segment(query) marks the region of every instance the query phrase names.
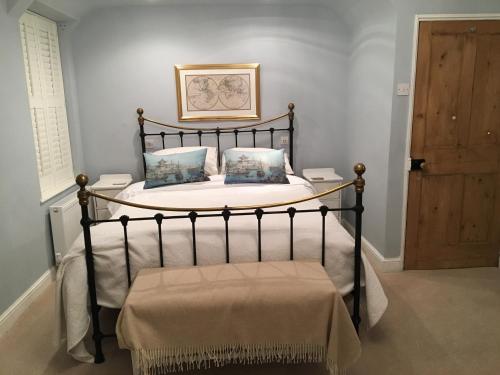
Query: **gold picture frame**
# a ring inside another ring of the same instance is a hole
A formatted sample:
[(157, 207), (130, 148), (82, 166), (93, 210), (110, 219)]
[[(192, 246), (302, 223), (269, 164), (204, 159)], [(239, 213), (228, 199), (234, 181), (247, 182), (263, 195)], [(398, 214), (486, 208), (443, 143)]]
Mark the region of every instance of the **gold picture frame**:
[(214, 64), (192, 65), (175, 65), (175, 74), (177, 95), (178, 121), (205, 121), (238, 120), (251, 120), (260, 119), (260, 64), (255, 63), (247, 64)]

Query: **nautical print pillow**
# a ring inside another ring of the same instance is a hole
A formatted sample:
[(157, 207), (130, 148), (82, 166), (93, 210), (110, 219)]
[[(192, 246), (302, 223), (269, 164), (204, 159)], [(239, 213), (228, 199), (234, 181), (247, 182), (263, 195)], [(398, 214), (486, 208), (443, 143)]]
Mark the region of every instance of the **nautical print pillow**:
[(146, 179), (144, 189), (147, 189), (161, 186), (204, 181), (206, 180), (204, 169), (207, 149), (205, 148), (194, 151), (169, 155), (159, 155), (144, 153), (146, 165)]
[(225, 178), (225, 184), (252, 183), (267, 183), (288, 184), (289, 182), (286, 175), (284, 155), (284, 149), (261, 152), (249, 152), (230, 149), (224, 152), (226, 177)]

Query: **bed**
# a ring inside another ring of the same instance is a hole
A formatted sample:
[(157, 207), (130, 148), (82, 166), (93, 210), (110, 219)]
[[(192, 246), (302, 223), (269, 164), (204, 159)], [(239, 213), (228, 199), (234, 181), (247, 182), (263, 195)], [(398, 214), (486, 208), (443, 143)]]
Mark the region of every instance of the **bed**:
[[(67, 338), (67, 350), (75, 359), (86, 362), (103, 362), (102, 339), (115, 335), (101, 332), (99, 314), (101, 307), (120, 308), (138, 271), (144, 268), (281, 260), (316, 260), (322, 263), (330, 277), (342, 295), (353, 294), (352, 320), (357, 331), (360, 321), (360, 301), (362, 281), (365, 285), (369, 325), (375, 325), (387, 306), (387, 300), (375, 273), (361, 252), (361, 226), (364, 165), (358, 164), (354, 168), (356, 175), (354, 180), (328, 192), (316, 195), (311, 185), (300, 177), (288, 175), (289, 184), (244, 184), (226, 185), (222, 175), (211, 175), (207, 181), (161, 187), (148, 190), (143, 189), (144, 182), (134, 183), (113, 199), (86, 190), (88, 178), (82, 174), (77, 177), (78, 195), (82, 211), (83, 234), (75, 242), (59, 267), (57, 281), (58, 336)], [(164, 150), (169, 137), (176, 137), (182, 147), (187, 137), (195, 138), (200, 146), (207, 135), (215, 137), (217, 145), (217, 163), (221, 165), (222, 153), (221, 139), (228, 134), (233, 135), (236, 147), (241, 136), (249, 135), (253, 148), (257, 146), (257, 133), (270, 134), (270, 144), (273, 149), (275, 133), (286, 132), (290, 136), (289, 161), (293, 167), (294, 104), (290, 104), (288, 113), (260, 123), (229, 128), (190, 128), (162, 123), (145, 118), (142, 109), (137, 109), (142, 153), (146, 151), (147, 137), (158, 137)], [(347, 208), (331, 209), (321, 204), (318, 198), (337, 190), (353, 186), (356, 190), (356, 206)], [(88, 202), (91, 195), (110, 201), (109, 208), (113, 215), (109, 220), (94, 220), (89, 217)], [(354, 240), (330, 212), (337, 210), (354, 211), (356, 219)], [(89, 353), (83, 341), (92, 323), (95, 356)], [(168, 127), (170, 131), (146, 133), (145, 122)], [(280, 128), (269, 127), (272, 123), (288, 118), (288, 127)], [(90, 315), (88, 309), (90, 299)]]

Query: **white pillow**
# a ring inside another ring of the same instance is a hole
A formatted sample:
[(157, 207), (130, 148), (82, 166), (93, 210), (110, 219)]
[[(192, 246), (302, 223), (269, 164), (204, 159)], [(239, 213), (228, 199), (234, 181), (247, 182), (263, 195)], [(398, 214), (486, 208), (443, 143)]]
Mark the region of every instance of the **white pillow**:
[[(250, 152), (264, 152), (273, 150), (275, 149), (265, 148), (233, 148), (230, 150), (233, 150), (252, 153)], [(285, 169), (287, 174), (291, 175), (295, 174), (289, 162), (288, 156), (285, 151), (284, 155), (285, 163)], [(223, 153), (222, 157), (221, 166), (221, 174), (225, 174), (225, 157)]]
[(155, 155), (169, 155), (179, 153), (184, 153), (194, 151), (201, 149), (206, 148), (207, 150), (204, 169), (206, 176), (214, 175), (218, 175), (217, 158), (217, 151), (216, 147), (195, 146), (193, 147), (184, 147), (170, 148), (159, 150), (152, 153)]

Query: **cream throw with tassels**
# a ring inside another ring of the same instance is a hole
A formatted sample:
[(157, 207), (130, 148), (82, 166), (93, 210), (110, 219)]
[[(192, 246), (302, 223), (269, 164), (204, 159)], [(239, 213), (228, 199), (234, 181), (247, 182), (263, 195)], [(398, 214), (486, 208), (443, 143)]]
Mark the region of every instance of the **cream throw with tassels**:
[(361, 352), (360, 343), (341, 295), (337, 291), (321, 265), (316, 262), (295, 261), (229, 264), (169, 269), (165, 268), (143, 269), (138, 273), (118, 319), (116, 330), (120, 347), (131, 350), (135, 373), (146, 375), (239, 363), (245, 364), (275, 362), (291, 363), (306, 362), (325, 362), (333, 375), (339, 373), (356, 361)]

